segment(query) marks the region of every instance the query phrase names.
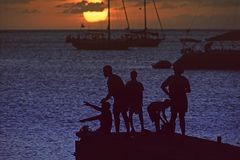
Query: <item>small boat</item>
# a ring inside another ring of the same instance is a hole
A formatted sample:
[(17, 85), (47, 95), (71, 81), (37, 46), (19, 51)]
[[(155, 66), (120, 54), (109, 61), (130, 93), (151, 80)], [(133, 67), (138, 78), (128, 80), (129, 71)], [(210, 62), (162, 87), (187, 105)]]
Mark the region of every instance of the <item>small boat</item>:
[(152, 64), (152, 67), (155, 69), (167, 69), (171, 68), (172, 65), (171, 62), (170, 62), (166, 60), (160, 60), (160, 61), (154, 64)]
[[(183, 56), (178, 59), (173, 65), (177, 64), (182, 66), (186, 69), (203, 69), (226, 70), (240, 70), (240, 30), (233, 30), (235, 31), (230, 31), (223, 34), (208, 38), (208, 39), (205, 40), (204, 50), (198, 50), (196, 49), (196, 45), (202, 41), (190, 39), (180, 39), (183, 44), (183, 48), (181, 51), (183, 55)], [(191, 43), (191, 45), (186, 45), (187, 43)]]

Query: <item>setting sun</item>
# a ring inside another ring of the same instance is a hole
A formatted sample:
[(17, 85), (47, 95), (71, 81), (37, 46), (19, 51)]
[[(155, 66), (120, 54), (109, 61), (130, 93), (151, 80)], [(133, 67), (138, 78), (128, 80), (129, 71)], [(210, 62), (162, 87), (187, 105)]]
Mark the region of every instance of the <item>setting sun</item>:
[[(86, 20), (86, 21), (91, 22), (97, 22), (106, 20), (108, 13), (108, 9), (104, 9), (103, 11), (88, 11), (83, 13), (83, 15)], [(88, 0), (89, 3), (101, 3), (104, 1), (100, 0)]]
[(102, 3), (104, 1), (102, 0), (87, 0), (88, 2), (93, 3)]

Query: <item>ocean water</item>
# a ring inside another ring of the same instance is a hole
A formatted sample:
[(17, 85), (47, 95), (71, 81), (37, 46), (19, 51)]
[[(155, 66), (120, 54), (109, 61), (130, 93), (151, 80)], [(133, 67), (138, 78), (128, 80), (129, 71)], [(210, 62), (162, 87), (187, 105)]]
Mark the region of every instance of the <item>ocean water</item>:
[[(168, 30), (166, 40), (162, 42), (158, 48), (136, 48), (125, 51), (80, 51), (75, 49), (69, 44), (64, 43), (65, 36), (71, 33), (74, 35), (75, 31), (5, 31), (0, 32), (0, 159), (11, 160), (16, 159), (20, 160), (31, 159), (57, 160), (61, 159), (66, 160), (73, 160), (74, 147), (76, 138), (75, 133), (83, 124), (78, 123), (79, 119), (89, 117), (99, 113), (87, 107), (83, 106), (83, 101), (88, 101), (94, 104), (98, 105), (101, 99), (106, 96), (107, 90), (106, 80), (102, 74), (102, 67), (107, 64), (113, 65), (114, 73), (119, 74), (126, 83), (130, 78), (129, 74), (132, 69), (136, 69), (139, 74), (138, 78), (143, 84), (145, 88), (144, 95), (144, 108), (143, 106), (145, 125), (147, 129), (154, 131), (154, 127), (149, 118), (146, 109), (151, 102), (158, 100), (163, 100), (167, 97), (160, 88), (161, 83), (170, 75), (173, 73), (171, 69), (161, 70), (152, 69), (151, 64), (157, 62), (161, 59), (173, 62), (181, 56), (180, 51), (182, 46), (178, 39), (186, 35), (185, 31), (177, 30)], [(223, 143), (228, 143), (234, 145), (240, 146), (240, 71), (217, 71), (197, 70), (199, 71), (187, 70), (184, 75), (190, 80), (192, 92), (188, 95), (189, 99), (189, 110), (186, 115), (186, 131), (187, 135), (214, 140), (218, 136), (222, 136)], [(189, 36), (199, 39), (206, 38), (224, 31), (213, 31), (199, 30), (192, 32)], [(99, 124), (98, 122), (85, 123), (95, 130)], [(140, 124), (136, 115), (134, 119), (136, 129), (140, 131)], [(180, 132), (178, 123), (177, 121), (177, 132)], [(121, 130), (125, 132), (123, 124)]]

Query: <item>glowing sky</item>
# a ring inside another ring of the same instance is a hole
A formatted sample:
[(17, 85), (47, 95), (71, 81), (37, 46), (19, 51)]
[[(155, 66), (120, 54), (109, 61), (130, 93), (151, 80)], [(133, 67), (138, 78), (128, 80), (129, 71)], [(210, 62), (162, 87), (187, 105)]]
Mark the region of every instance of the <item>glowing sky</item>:
[[(95, 11), (102, 12), (106, 7), (106, 2), (104, 3), (90, 4), (85, 1), (77, 0), (0, 0), (0, 29), (78, 29), (83, 22), (87, 29), (106, 28), (106, 20), (92, 23), (86, 21), (83, 16), (83, 13), (89, 11)], [(188, 28), (191, 24), (193, 28), (203, 28), (229, 29), (231, 28), (240, 29), (240, 0), (156, 0), (158, 9), (164, 28), (168, 29), (175, 28)], [(143, 28), (143, 10), (142, 8), (143, 0), (127, 0), (125, 1), (130, 22), (130, 28)], [(111, 0), (112, 5), (111, 12), (112, 28), (126, 28), (126, 23), (122, 7), (121, 0)], [(153, 9), (153, 5), (151, 0), (148, 0), (148, 24), (149, 28), (159, 28), (155, 13)], [(93, 1), (100, 2), (100, 0), (91, 0)]]

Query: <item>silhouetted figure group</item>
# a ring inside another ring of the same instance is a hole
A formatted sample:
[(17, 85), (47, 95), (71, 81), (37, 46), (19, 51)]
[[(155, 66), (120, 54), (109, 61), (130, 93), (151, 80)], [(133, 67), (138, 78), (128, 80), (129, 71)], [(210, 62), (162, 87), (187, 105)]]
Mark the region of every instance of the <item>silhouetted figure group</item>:
[[(110, 109), (110, 103), (106, 102), (112, 97), (114, 98), (113, 109), (114, 122), (117, 135), (120, 131), (120, 114), (123, 117), (127, 133), (131, 132), (130, 131), (130, 126), (132, 132), (135, 132), (133, 121), (133, 115), (134, 113), (139, 115), (139, 118), (142, 132), (145, 131), (144, 126), (143, 112), (142, 108), (143, 104), (143, 94), (144, 88), (142, 83), (137, 80), (137, 72), (133, 70), (130, 74), (131, 80), (125, 85), (121, 78), (117, 75), (112, 73), (112, 68), (109, 64), (103, 67), (103, 74), (107, 79), (108, 93), (106, 97), (101, 100), (102, 106), (98, 107), (87, 102), (84, 104), (91, 107), (102, 113), (100, 115), (85, 119), (79, 121), (84, 122), (88, 121), (99, 120), (100, 122), (100, 128), (96, 130), (96, 132), (103, 133), (110, 133), (112, 126), (112, 117)], [(164, 101), (160, 101), (152, 102), (147, 108), (150, 119), (155, 124), (156, 132), (160, 132), (160, 120), (163, 123), (162, 130), (165, 130), (169, 133), (175, 133), (175, 122), (178, 114), (179, 116), (180, 124), (182, 135), (185, 135), (185, 113), (187, 112), (188, 106), (187, 95), (190, 91), (190, 86), (187, 78), (181, 75), (185, 71), (179, 66), (174, 66), (174, 75), (169, 76), (161, 85), (162, 90), (170, 97)], [(170, 121), (168, 121), (165, 112), (165, 110), (170, 107), (171, 109), (171, 116)]]

